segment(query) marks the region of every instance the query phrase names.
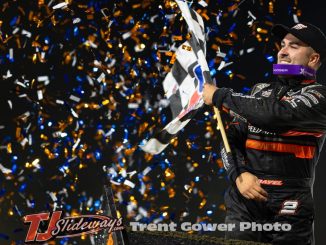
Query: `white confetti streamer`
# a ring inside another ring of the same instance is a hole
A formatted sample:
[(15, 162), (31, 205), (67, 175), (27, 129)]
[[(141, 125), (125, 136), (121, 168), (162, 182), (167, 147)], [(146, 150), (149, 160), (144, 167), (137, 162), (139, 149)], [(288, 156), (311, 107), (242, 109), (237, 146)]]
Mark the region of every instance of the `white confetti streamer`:
[(38, 90), (37, 93), (38, 100), (42, 100), (43, 98), (43, 94), (42, 90)]
[(32, 35), (31, 32), (25, 31), (27, 30), (22, 30), (22, 35), (25, 35), (29, 38), (31, 38)]
[(68, 5), (68, 3), (64, 2), (57, 4), (52, 7), (54, 9), (66, 8)]
[(70, 95), (69, 99), (75, 101), (76, 102), (80, 102), (80, 98), (76, 96), (72, 95)]
[(201, 0), (197, 3), (199, 4), (203, 7), (207, 7), (209, 5), (203, 0)]
[(12, 173), (12, 170), (9, 169), (4, 167), (1, 163), (0, 165), (0, 169), (4, 174), (8, 174)]
[(128, 180), (125, 180), (124, 183), (124, 185), (131, 186), (129, 187), (134, 188), (135, 186), (136, 185), (132, 182)]

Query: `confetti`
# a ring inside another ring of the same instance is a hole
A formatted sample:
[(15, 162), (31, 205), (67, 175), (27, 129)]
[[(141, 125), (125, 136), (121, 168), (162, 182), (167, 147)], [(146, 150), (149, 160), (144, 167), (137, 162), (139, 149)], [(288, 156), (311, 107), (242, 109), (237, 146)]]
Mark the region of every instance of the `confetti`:
[(12, 170), (9, 169), (4, 167), (1, 163), (0, 166), (0, 170), (3, 172), (1, 173), (8, 174), (12, 173)]
[[(223, 193), (215, 193), (217, 184), (225, 182), (226, 176), (216, 148), (218, 135), (211, 112), (200, 113), (181, 134), (161, 155), (153, 156), (145, 153), (137, 147), (151, 137), (171, 119), (169, 101), (164, 98), (162, 82), (175, 59), (175, 51), (189, 36), (183, 19), (173, 1), (149, 1), (143, 4), (132, 4), (128, 1), (88, 1), (84, 4), (73, 1), (49, 1), (8, 2), (0, 11), (0, 31), (1, 99), (7, 118), (0, 118), (0, 169), (5, 178), (1, 183), (0, 213), (4, 218), (20, 216), (34, 212), (36, 207), (43, 209), (61, 209), (68, 215), (93, 212), (99, 208), (101, 202), (101, 190), (104, 184), (111, 184), (119, 210), (125, 221), (155, 222), (211, 220), (217, 219), (217, 210), (223, 210)], [(271, 1), (202, 1), (192, 2), (192, 7), (204, 17), (207, 36), (207, 59), (211, 74), (218, 86), (246, 86), (240, 60), (245, 59), (248, 54), (260, 56), (263, 49), (267, 65), (274, 61), (272, 55), (276, 48), (275, 44), (268, 42), (271, 26), (278, 16)], [(283, 10), (296, 8), (297, 12), (288, 12), (288, 18), (296, 22), (301, 19), (297, 3), (283, 2)], [(0, 236), (5, 239), (14, 239), (9, 232)], [(214, 191), (214, 198), (206, 197)]]
[(68, 3), (64, 2), (57, 4), (52, 7), (53, 9), (57, 9), (64, 8), (68, 6)]

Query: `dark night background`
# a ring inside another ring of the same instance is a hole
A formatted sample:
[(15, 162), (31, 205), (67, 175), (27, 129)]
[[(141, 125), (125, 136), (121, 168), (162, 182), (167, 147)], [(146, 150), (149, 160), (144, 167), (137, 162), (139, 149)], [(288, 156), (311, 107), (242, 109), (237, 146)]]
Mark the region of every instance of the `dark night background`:
[[(177, 221), (207, 221), (213, 223), (222, 223), (224, 218), (223, 196), (227, 183), (219, 158), (214, 149), (216, 142), (215, 122), (209, 117), (200, 112), (179, 136), (177, 141), (162, 154), (154, 157), (145, 154), (136, 147), (140, 141), (151, 136), (170, 121), (171, 114), (168, 108), (160, 108), (157, 104), (163, 96), (162, 83), (171, 57), (162, 53), (160, 62), (156, 56), (155, 44), (162, 50), (171, 45), (172, 35), (185, 37), (186, 31), (183, 24), (177, 20), (171, 24), (165, 17), (176, 10), (168, 6), (169, 1), (137, 0), (67, 1), (71, 5), (69, 11), (62, 10), (52, 11), (43, 6), (45, 1), (0, 1), (0, 125), (5, 125), (0, 131), (0, 165), (12, 170), (12, 174), (0, 174), (0, 244), (8, 244), (15, 239), (19, 245), (26, 234), (26, 228), (20, 218), (25, 215), (53, 209), (54, 203), (51, 193), (56, 193), (56, 205), (68, 213), (93, 213), (99, 210), (103, 191), (103, 185), (109, 178), (119, 184), (113, 185), (119, 210), (126, 221), (132, 221), (141, 213), (148, 213), (140, 217), (141, 222), (150, 222), (160, 218), (162, 222)], [(231, 80), (225, 69), (214, 75), (218, 85), (230, 87), (242, 92), (254, 84), (271, 78), (272, 63), (266, 59), (277, 51), (269, 32), (262, 35), (264, 41), (258, 42), (247, 25), (249, 9), (257, 18), (256, 25), (270, 30), (271, 24), (280, 23), (290, 26), (294, 25), (292, 13), (301, 10), (299, 20), (313, 23), (326, 32), (326, 9), (320, 0), (247, 0), (242, 3), (235, 18), (229, 13), (221, 19), (222, 25), (216, 26), (215, 19), (218, 8), (227, 13), (227, 7), (238, 1), (210, 0), (208, 8), (203, 8), (195, 0), (194, 7), (202, 11), (207, 11), (210, 18), (205, 24), (211, 28), (207, 58), (211, 69), (216, 69), (221, 61), (215, 59), (214, 43), (220, 45), (221, 51), (227, 53), (227, 60), (234, 62), (230, 69), (236, 75)], [(324, 192), (326, 184), (326, 148), (324, 146), (316, 170), (314, 193), (316, 211), (315, 226), (316, 245), (323, 244), (326, 239), (326, 210), (326, 196)], [(326, 86), (326, 63), (318, 70), (318, 81)], [(21, 139), (28, 136), (28, 131), (33, 133), (33, 145), (21, 147)], [(36, 158), (40, 159), (40, 170), (24, 164)], [(51, 81), (48, 86), (37, 81), (37, 77), (47, 75)], [(144, 51), (136, 53), (134, 46), (140, 43), (146, 43)], [(255, 47), (255, 52), (239, 55), (240, 50)], [(238, 38), (228, 36), (233, 23), (237, 24), (234, 31)], [(59, 139), (53, 135), (57, 131), (66, 132), (67, 136)], [(29, 81), (24, 88), (14, 85), (16, 79), (22, 82)], [(126, 180), (132, 181), (136, 186), (119, 185)], [(43, 99), (37, 99), (37, 90), (43, 90)], [(26, 120), (20, 116), (27, 111), (32, 113)], [(10, 79), (3, 79), (9, 69), (13, 75)], [(28, 39), (22, 30), (30, 31), (33, 37)], [(211, 133), (211, 139), (205, 140), (203, 136), (207, 131)], [(123, 34), (131, 30), (131, 38), (123, 38)], [(8, 53), (12, 47), (15, 59), (10, 59)], [(97, 80), (102, 72), (105, 76), (105, 82)], [(231, 46), (216, 38), (233, 41)], [(130, 103), (139, 104), (137, 109), (129, 108)], [(81, 45), (87, 40), (97, 46)], [(71, 95), (81, 98), (79, 102), (71, 100)], [(141, 175), (146, 167), (150, 167), (150, 173)], [(45, 61), (41, 61), (41, 51), (45, 52)], [(274, 10), (268, 11), (269, 2), (274, 6)], [(63, 106), (58, 106), (57, 100), (65, 101)], [(73, 24), (72, 17), (82, 21)], [(79, 115), (78, 119), (72, 114), (72, 109)], [(20, 27), (15, 35), (11, 36), (16, 27)], [(8, 99), (12, 102), (12, 110), (8, 106)], [(13, 152), (6, 151), (9, 144)], [(39, 13), (32, 18), (31, 12)], [(80, 144), (73, 148), (79, 138)], [(52, 6), (61, 2), (55, 0)], [(94, 66), (94, 60), (101, 62)], [(83, 243), (78, 238), (76, 244)], [(100, 10), (105, 8), (105, 15)], [(142, 24), (134, 30), (138, 23)], [(110, 25), (110, 33), (106, 31)], [(26, 94), (28, 98), (19, 96)]]

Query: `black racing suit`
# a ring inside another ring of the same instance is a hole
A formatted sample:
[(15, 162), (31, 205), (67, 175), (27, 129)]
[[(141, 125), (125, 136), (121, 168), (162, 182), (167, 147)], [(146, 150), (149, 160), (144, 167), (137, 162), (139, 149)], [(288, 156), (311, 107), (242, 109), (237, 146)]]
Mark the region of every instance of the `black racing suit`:
[[(279, 79), (275, 82), (258, 84), (254, 86), (249, 95), (234, 92), (227, 88), (220, 88), (214, 93), (213, 102), (218, 108), (225, 107), (234, 118), (227, 131), (229, 143), (231, 147), (231, 154), (226, 154), (224, 146), (221, 146), (221, 154), (224, 166), (227, 171), (231, 184), (225, 195), (225, 201), (227, 210), (226, 217), (226, 223), (232, 223), (237, 226), (231, 231), (226, 232), (226, 238), (258, 241), (263, 242), (271, 242), (275, 244), (314, 244), (313, 231), (314, 209), (312, 194), (315, 167), (325, 138), (326, 126), (326, 87), (312, 81), (293, 79)], [(258, 177), (262, 187), (268, 192), (268, 202), (261, 202), (247, 199), (241, 195), (235, 184), (236, 178), (246, 170)], [(262, 225), (267, 223), (278, 226), (270, 230), (270, 224), (263, 227), (255, 226), (256, 231), (247, 227), (245, 222), (250, 222), (252, 228), (255, 222)], [(279, 224), (290, 224), (292, 230), (288, 231), (289, 226), (283, 226), (283, 231), (279, 231)]]

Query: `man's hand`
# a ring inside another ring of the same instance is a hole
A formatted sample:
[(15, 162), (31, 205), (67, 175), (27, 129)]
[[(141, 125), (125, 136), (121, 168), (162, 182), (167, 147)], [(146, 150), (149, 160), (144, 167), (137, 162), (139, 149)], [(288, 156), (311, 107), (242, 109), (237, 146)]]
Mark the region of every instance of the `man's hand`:
[(259, 179), (254, 175), (248, 172), (244, 172), (237, 177), (236, 182), (237, 187), (239, 191), (244, 197), (248, 199), (252, 199), (258, 201), (267, 201), (267, 197), (268, 195), (266, 191), (262, 188), (259, 182)]
[(210, 105), (212, 105), (212, 100), (214, 93), (218, 88), (215, 86), (211, 84), (205, 83), (204, 85), (203, 92), (202, 96), (205, 104)]

